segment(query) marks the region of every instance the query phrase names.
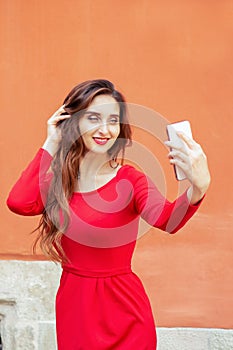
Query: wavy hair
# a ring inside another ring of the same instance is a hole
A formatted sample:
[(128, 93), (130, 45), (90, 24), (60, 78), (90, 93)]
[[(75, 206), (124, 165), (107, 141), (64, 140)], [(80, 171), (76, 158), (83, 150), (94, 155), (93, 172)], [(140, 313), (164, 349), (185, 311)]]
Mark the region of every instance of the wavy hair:
[(65, 232), (68, 227), (70, 218), (69, 201), (74, 191), (77, 180), (77, 175), (79, 171), (79, 166), (81, 158), (85, 155), (86, 149), (79, 130), (79, 120), (94, 98), (99, 95), (108, 95), (112, 97), (119, 103), (120, 111), (120, 132), (114, 144), (108, 151), (111, 166), (111, 160), (116, 161), (120, 152), (122, 152), (121, 159), (121, 164), (123, 164), (124, 158), (125, 147), (131, 144), (131, 130), (127, 113), (126, 102), (122, 94), (116, 90), (114, 86), (109, 80), (101, 79), (96, 80), (91, 80), (83, 82), (72, 89), (65, 99), (63, 103), (66, 112), (72, 117), (61, 121), (57, 125), (61, 131), (61, 140), (51, 165), (51, 170), (53, 174), (47, 197), (45, 208), (38, 226), (35, 230), (39, 229), (39, 234), (36, 239), (33, 246), (34, 253), (38, 242), (43, 253), (54, 261), (67, 262), (68, 260), (62, 246), (61, 242), (62, 232)]

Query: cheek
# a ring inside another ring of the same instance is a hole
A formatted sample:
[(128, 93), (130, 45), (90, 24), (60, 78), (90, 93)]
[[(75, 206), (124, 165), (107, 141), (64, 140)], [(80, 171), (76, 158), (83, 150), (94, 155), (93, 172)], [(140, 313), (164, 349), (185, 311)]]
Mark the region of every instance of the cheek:
[(96, 130), (98, 128), (93, 127), (92, 125), (84, 124), (82, 125), (80, 125), (79, 128), (80, 133), (81, 137), (86, 139), (86, 140), (91, 137), (92, 137), (92, 135)]
[(89, 129), (84, 125), (80, 125), (79, 129), (80, 135), (81, 138), (86, 147), (89, 147), (90, 141), (91, 139), (92, 141), (92, 138), (90, 134), (91, 134)]
[(87, 125), (84, 123), (80, 123), (79, 127), (80, 133), (83, 137), (87, 132), (88, 134), (89, 130), (88, 125)]
[(116, 126), (112, 128), (112, 132), (111, 132), (114, 137), (117, 138), (119, 136), (120, 132), (120, 125)]

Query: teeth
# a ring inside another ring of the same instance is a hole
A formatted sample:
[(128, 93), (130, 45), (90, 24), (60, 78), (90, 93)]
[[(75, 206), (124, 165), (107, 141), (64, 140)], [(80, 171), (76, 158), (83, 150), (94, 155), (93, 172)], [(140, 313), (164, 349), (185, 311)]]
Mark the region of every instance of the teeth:
[(110, 138), (105, 138), (93, 137), (94, 140), (99, 144), (106, 144), (109, 139)]
[(102, 138), (94, 137), (95, 139), (102, 140), (107, 140), (107, 138)]
[(109, 139), (107, 138), (93, 138), (100, 141), (107, 141)]

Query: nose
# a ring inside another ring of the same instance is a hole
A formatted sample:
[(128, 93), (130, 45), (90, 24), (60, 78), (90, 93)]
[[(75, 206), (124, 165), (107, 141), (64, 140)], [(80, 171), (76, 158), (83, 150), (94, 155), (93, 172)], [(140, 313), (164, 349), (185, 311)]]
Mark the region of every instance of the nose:
[(100, 124), (98, 131), (103, 134), (107, 134), (109, 130), (108, 129), (108, 123), (104, 121)]

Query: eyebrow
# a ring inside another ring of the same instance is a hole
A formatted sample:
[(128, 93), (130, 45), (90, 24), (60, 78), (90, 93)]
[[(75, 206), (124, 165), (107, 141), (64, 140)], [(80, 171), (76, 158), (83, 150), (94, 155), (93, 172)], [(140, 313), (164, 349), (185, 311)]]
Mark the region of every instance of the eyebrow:
[[(93, 114), (97, 116), (101, 116), (101, 113), (96, 112), (94, 111), (88, 110), (87, 112), (86, 110), (84, 114)], [(116, 117), (120, 118), (121, 117), (117, 114), (113, 114), (109, 115), (112, 117)]]

